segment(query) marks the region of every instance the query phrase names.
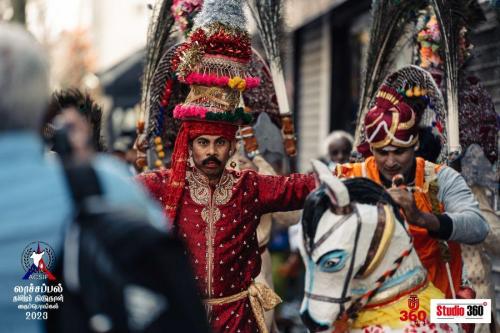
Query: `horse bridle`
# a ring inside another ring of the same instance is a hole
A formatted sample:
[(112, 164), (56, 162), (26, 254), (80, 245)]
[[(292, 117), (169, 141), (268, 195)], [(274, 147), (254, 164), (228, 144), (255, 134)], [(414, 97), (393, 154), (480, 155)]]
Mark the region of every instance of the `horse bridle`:
[[(357, 222), (354, 246), (351, 260), (342, 291), (341, 298), (336, 298), (314, 294), (306, 291), (305, 294), (310, 299), (329, 303), (340, 304), (340, 310), (338, 318), (345, 318), (350, 319), (354, 318), (357, 314), (371, 299), (386, 280), (393, 276), (399, 267), (403, 259), (409, 255), (413, 248), (412, 236), (407, 232), (410, 239), (409, 248), (406, 250), (395, 260), (393, 268), (382, 275), (376, 282), (377, 286), (360, 297), (346, 310), (344, 304), (351, 301), (352, 297), (346, 297), (349, 283), (353, 274), (354, 265), (361, 228), (361, 218), (358, 210), (355, 205), (353, 208), (357, 218)], [(337, 229), (346, 221), (347, 221), (352, 214), (350, 214), (343, 217), (341, 221), (330, 228), (313, 246), (309, 251), (309, 255), (317, 248)], [(355, 276), (363, 275), (368, 266), (367, 262), (371, 262), (374, 257), (370, 257)], [(370, 247), (380, 245), (378, 240), (372, 240)], [(377, 225), (380, 225), (385, 219), (379, 219)], [(374, 237), (379, 238), (380, 232), (379, 230)], [(393, 218), (393, 216), (385, 216), (385, 218)], [(383, 225), (385, 230), (385, 223), (381, 224)]]
[[(361, 217), (358, 210), (356, 206), (354, 206), (353, 209), (356, 216), (356, 228), (353, 252), (351, 258), (348, 271), (344, 283), (342, 292), (340, 298), (336, 298), (332, 297), (314, 294), (307, 291), (305, 291), (305, 296), (310, 299), (330, 303), (340, 304), (340, 313), (344, 313), (345, 309), (344, 304), (350, 301), (351, 297), (346, 297), (350, 281), (353, 274), (355, 259), (360, 235), (361, 231)], [(310, 254), (317, 248), (336, 230), (346, 221), (352, 216), (352, 212), (351, 214), (346, 215), (337, 223), (330, 228), (309, 250)]]

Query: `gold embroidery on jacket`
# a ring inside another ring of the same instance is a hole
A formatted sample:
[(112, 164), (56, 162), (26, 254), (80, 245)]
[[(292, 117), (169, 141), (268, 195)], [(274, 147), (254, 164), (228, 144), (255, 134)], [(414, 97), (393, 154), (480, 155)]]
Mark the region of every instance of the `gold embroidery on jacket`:
[(201, 213), (202, 220), (208, 224), (205, 233), (206, 241), (207, 257), (205, 271), (206, 269), (206, 280), (208, 297), (212, 297), (213, 293), (212, 287), (213, 279), (214, 258), (215, 236), (216, 232), (215, 227), (215, 223), (221, 219), (222, 215), (220, 210), (217, 206), (223, 205), (228, 203), (232, 196), (232, 190), (235, 180), (232, 174), (224, 172), (213, 193), (210, 187), (208, 178), (200, 172), (195, 169), (188, 172), (186, 178), (188, 182), (191, 197), (194, 202), (199, 205), (204, 206)]

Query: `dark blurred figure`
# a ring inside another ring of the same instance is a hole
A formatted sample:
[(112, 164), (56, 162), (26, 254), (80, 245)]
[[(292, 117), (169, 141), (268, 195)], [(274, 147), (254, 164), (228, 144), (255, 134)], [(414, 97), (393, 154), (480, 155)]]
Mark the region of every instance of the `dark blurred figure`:
[[(0, 149), (0, 226), (0, 321), (2, 331), (24, 333), (45, 332), (44, 325), (48, 317), (47, 308), (39, 308), (38, 305), (55, 305), (52, 301), (46, 303), (35, 298), (55, 294), (43, 289), (50, 283), (64, 283), (63, 275), (57, 273), (56, 267), (63, 257), (62, 251), (65, 232), (72, 223), (75, 215), (75, 201), (68, 186), (68, 180), (58, 155), (46, 154), (40, 132), (44, 113), (47, 109), (49, 98), (48, 61), (43, 50), (33, 37), (20, 26), (0, 23)], [(115, 209), (132, 210), (143, 218), (145, 222), (167, 237), (167, 224), (161, 211), (129, 177), (123, 165), (111, 158), (93, 154), (89, 144), (92, 131), (88, 122), (75, 107), (68, 107), (54, 120), (53, 143), (66, 165), (75, 152), (81, 152), (78, 163), (90, 165), (100, 186), (102, 201)], [(98, 287), (99, 281), (88, 279)], [(61, 307), (66, 300), (56, 303)], [(92, 249), (82, 248), (82, 253)], [(125, 247), (133, 244), (121, 244)], [(133, 267), (140, 267), (140, 262)], [(117, 274), (116, 279), (123, 278)], [(198, 316), (194, 320), (201, 321)]]
[(135, 136), (131, 135), (127, 133), (123, 133), (116, 139), (112, 145), (112, 149), (110, 149), (110, 153), (111, 153), (122, 161), (127, 164), (128, 169), (131, 175), (135, 175), (142, 170), (138, 169), (135, 163), (140, 152), (134, 148), (134, 144)]
[(419, 141), (418, 148), (415, 153), (416, 156), (424, 159), (431, 162), (435, 163), (439, 157), (441, 153), (442, 145), (439, 135), (433, 134), (433, 127), (424, 127), (419, 129)]
[(90, 140), (91, 145), (96, 152), (105, 152), (106, 148), (101, 133), (102, 109), (99, 105), (95, 103), (88, 93), (83, 93), (77, 89), (68, 89), (54, 92), (49, 103), (48, 110), (44, 118), (44, 133), (50, 132), (50, 131), (57, 116), (68, 110), (75, 110), (89, 122), (91, 130), (90, 137)]

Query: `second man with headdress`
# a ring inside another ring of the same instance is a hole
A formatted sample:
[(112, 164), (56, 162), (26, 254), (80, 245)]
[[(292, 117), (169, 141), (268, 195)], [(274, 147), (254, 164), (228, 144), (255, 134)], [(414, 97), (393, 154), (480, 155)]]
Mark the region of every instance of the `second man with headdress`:
[[(470, 189), (460, 175), (451, 168), (435, 164), (416, 156), (416, 152), (419, 147), (419, 127), (429, 122), (435, 126), (439, 123), (439, 119), (430, 115), (443, 113), (443, 100), (433, 79), (428, 72), (415, 66), (406, 66), (388, 76), (378, 90), (374, 104), (364, 118), (365, 142), (356, 148), (367, 157), (363, 163), (337, 165), (336, 173), (340, 177), (367, 177), (384, 186), (402, 210), (406, 220), (410, 225), (409, 229), (414, 239), (414, 246), (428, 274), (428, 279), (445, 294), (450, 299), (460, 289), (462, 276), (462, 261), (459, 243), (472, 244), (480, 243), (486, 238), (489, 228)], [(421, 279), (412, 278), (416, 286), (427, 281), (427, 277)]]

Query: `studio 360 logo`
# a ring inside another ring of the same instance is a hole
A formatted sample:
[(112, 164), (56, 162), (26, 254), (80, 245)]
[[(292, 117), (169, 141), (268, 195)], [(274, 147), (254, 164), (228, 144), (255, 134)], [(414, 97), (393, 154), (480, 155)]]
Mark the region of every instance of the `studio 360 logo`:
[(491, 299), (431, 299), (431, 322), (436, 323), (458, 323), (465, 324), (472, 323), (485, 323), (483, 324), (491, 323)]

